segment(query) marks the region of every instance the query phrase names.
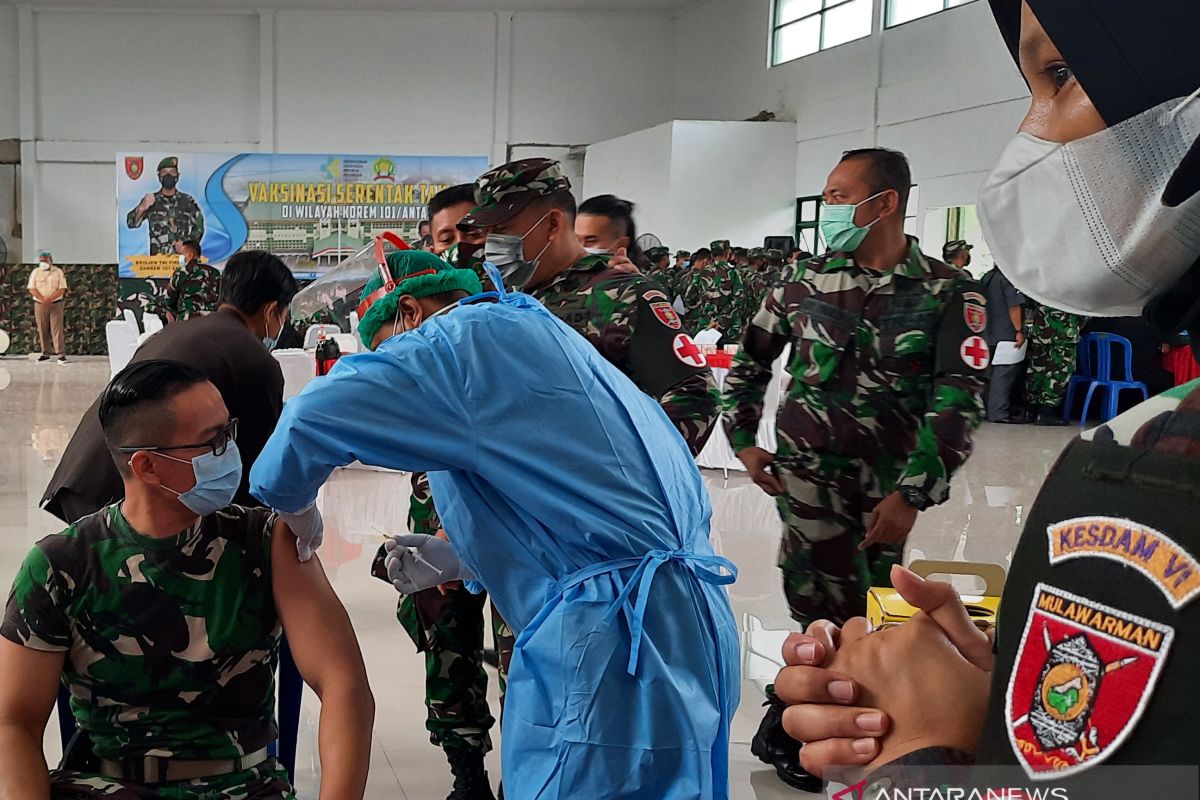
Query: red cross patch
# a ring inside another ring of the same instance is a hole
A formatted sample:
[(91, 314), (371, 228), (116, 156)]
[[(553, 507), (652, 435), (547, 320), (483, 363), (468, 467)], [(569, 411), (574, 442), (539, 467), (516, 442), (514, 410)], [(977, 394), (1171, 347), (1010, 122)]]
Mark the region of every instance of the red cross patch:
[(990, 363), (990, 350), (985, 340), (978, 336), (967, 337), (960, 346), (960, 355), (964, 363), (973, 369), (980, 370), (986, 369)]
[(686, 365), (693, 367), (704, 367), (707, 363), (702, 351), (687, 334), (682, 333), (675, 336), (673, 343), (673, 350), (677, 358)]

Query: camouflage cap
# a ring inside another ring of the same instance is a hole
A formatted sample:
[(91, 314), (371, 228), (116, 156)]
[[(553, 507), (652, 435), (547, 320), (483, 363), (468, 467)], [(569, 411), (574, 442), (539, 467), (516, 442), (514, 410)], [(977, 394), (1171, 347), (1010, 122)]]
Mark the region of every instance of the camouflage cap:
[(969, 250), (973, 249), (973, 245), (968, 244), (965, 240), (954, 240), (946, 243), (943, 247), (943, 260), (949, 259), (962, 250)]
[(690, 258), (692, 254), (690, 251), (682, 250), (678, 250), (675, 254), (675, 258), (682, 258), (686, 259)]
[(752, 259), (765, 257), (765, 253), (764, 248), (756, 247), (749, 249), (748, 253), (748, 257)]
[(178, 169), (178, 158), (174, 156), (164, 157), (158, 164), (156, 171), (162, 171), (163, 169), (172, 168)]
[(495, 168), (481, 175), (475, 183), (474, 192), (476, 207), (457, 224), (460, 229), (487, 228), (504, 223), (520, 212), (531, 202), (540, 197), (545, 197), (564, 189), (570, 189), (571, 185), (563, 172), (561, 164), (555, 160), (544, 158), (532, 158), (513, 162)]
[(671, 254), (668, 247), (659, 247), (652, 247), (645, 251), (648, 258), (653, 261), (656, 261)]
[(719, 252), (724, 252), (730, 248), (731, 244), (730, 240), (725, 240), (715, 240), (710, 243), (710, 248), (714, 253)]
[(782, 250), (773, 248), (764, 249), (763, 253), (767, 259), (778, 259), (782, 260), (784, 258), (784, 254)]

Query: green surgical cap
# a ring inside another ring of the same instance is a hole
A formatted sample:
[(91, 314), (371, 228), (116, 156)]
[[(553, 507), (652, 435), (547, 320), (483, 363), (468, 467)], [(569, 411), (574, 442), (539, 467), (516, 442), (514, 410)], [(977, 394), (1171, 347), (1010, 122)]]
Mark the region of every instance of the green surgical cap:
[[(474, 271), (454, 268), (432, 253), (416, 250), (391, 252), (385, 259), (396, 285), (394, 290), (371, 305), (359, 321), (358, 333), (365, 346), (369, 349), (376, 334), (386, 321), (395, 320), (400, 297), (407, 295), (419, 299), (457, 291), (475, 294), (482, 293), (482, 286)], [(376, 272), (363, 290), (360, 303), (385, 285), (383, 277)]]

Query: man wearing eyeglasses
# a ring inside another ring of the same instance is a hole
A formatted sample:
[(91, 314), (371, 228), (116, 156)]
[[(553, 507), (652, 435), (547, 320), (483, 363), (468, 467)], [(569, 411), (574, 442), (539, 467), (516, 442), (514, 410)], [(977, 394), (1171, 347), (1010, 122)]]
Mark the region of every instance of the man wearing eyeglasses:
[[(283, 408), (283, 379), (281, 369), (270, 353), (286, 322), (291, 301), (299, 287), (289, 268), (278, 258), (263, 251), (246, 251), (230, 258), (222, 274), (217, 313), (174, 324), (147, 340), (133, 357), (133, 363), (153, 359), (170, 359), (200, 369), (217, 388), (231, 414), (240, 420), (239, 446), (246, 466), (238, 481), (235, 502), (250, 507), (260, 505), (249, 493), (246, 475), (275, 427)], [(123, 497), (123, 483), (110, 457), (99, 422), (99, 398), (84, 415), (41, 501), (45, 510), (69, 524)]]
[[(18, 569), (0, 627), (0, 797), (97, 799), (171, 796), (279, 799), (295, 797), (286, 772), (267, 751), (279, 734), (274, 717), (274, 684), (281, 634), (285, 634), (302, 676), (320, 697), (321, 797), (363, 797), (369, 760), (373, 705), (361, 654), (348, 617), (317, 562), (298, 562), (291, 530), (270, 511), (230, 505), (243, 470), (236, 438), (238, 427), (215, 388), (200, 371), (178, 362), (144, 359), (118, 373), (100, 400), (98, 415), (110, 457), (122, 478), (125, 498), (38, 542)], [(43, 732), (62, 678), (70, 689), (72, 712), (92, 748), (69, 748), (60, 769), (49, 771), (42, 756)]]

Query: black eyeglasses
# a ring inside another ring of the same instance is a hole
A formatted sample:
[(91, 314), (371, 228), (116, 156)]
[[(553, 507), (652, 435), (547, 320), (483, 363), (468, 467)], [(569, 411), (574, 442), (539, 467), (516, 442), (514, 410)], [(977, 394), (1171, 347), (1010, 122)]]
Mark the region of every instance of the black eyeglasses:
[(158, 452), (193, 449), (209, 448), (214, 456), (223, 456), (227, 451), (230, 443), (236, 441), (238, 429), (238, 419), (234, 418), (208, 442), (170, 446), (124, 446), (115, 448), (117, 452), (125, 453), (146, 452)]

